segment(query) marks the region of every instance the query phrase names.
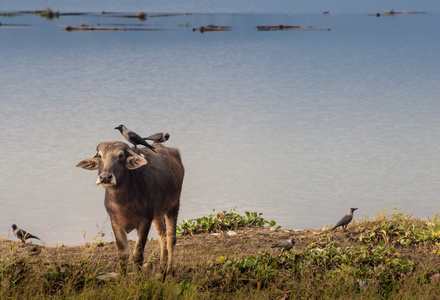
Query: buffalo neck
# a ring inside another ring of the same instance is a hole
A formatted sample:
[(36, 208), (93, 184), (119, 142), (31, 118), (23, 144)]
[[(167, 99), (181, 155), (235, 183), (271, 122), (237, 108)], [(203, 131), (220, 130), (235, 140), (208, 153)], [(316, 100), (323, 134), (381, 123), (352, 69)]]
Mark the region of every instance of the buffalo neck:
[(148, 183), (144, 180), (142, 180), (143, 177), (138, 170), (129, 171), (124, 173), (125, 180), (119, 184), (115, 186), (106, 188), (106, 201), (110, 201), (119, 204), (123, 204), (129, 202), (144, 202), (145, 198), (149, 198), (149, 194)]

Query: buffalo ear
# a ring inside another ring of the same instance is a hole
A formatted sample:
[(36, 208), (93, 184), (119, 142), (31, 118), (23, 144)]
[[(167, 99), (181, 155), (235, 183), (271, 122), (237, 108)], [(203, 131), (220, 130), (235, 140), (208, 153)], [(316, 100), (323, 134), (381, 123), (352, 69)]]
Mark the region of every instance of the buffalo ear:
[(126, 160), (126, 167), (131, 170), (136, 169), (147, 164), (147, 160), (141, 156), (140, 155), (137, 155), (133, 156), (128, 156)]
[(87, 170), (97, 170), (99, 167), (99, 160), (96, 158), (89, 158), (81, 161), (76, 164), (76, 167), (80, 167)]

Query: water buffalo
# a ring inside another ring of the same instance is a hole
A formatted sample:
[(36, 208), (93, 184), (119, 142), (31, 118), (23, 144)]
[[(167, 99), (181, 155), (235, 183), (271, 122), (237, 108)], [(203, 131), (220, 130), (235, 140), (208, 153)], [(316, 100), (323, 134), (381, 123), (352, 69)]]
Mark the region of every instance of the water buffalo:
[(133, 229), (137, 229), (137, 238), (133, 255), (134, 262), (140, 267), (143, 262), (143, 254), (149, 231), (152, 223), (159, 237), (161, 251), (160, 260), (162, 267), (166, 264), (165, 274), (172, 272), (173, 254), (176, 242), (176, 224), (178, 215), (180, 198), (184, 174), (184, 169), (178, 148), (170, 148), (160, 144), (156, 145), (157, 154), (146, 148), (131, 148), (124, 142), (103, 142), (98, 145), (96, 155), (92, 158), (82, 160), (75, 166), (90, 170), (98, 170), (98, 178), (96, 184), (103, 186), (106, 190), (105, 195), (105, 206), (111, 220), (111, 224), (114, 232), (118, 249), (119, 262), (123, 272), (125, 272), (129, 255), (127, 236)]

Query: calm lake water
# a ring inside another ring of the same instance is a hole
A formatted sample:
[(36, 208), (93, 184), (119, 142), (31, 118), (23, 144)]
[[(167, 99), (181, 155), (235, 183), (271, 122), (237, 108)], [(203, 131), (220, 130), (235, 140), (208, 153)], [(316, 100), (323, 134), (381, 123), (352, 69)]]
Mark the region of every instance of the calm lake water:
[[(124, 139), (114, 127), (122, 123), (144, 136), (165, 131), (172, 135), (167, 145), (180, 148), (186, 170), (179, 219), (201, 217), (215, 211), (237, 207), (239, 212), (257, 211), (286, 228), (319, 228), (337, 221), (351, 207), (358, 207), (355, 218), (372, 217), (382, 209), (400, 207), (419, 217), (434, 216), (439, 210), (440, 180), (440, 64), (439, 55), (440, 5), (435, 1), (368, 1), (308, 2), (294, 1), (256, 2), (253, 6), (226, 1), (203, 2), (153, 1), (147, 6), (140, 1), (57, 1), (39, 7), (32, 1), (2, 3), (1, 12), (50, 8), (62, 12), (88, 12), (92, 15), (64, 16), (50, 20), (28, 14), (12, 17), (0, 16), (1, 65), (0, 140), (3, 151), (0, 173), (1, 209), (0, 237), (12, 238), (11, 223), (30, 230), (49, 244), (80, 244), (91, 241), (103, 228), (106, 242), (113, 239), (103, 202), (104, 189), (95, 185), (97, 173), (75, 168), (76, 162), (94, 155), (98, 142)], [(162, 17), (147, 17), (147, 21), (99, 15), (102, 10), (111, 11), (159, 13), (194, 12), (199, 14)], [(64, 32), (61, 26), (79, 24), (154, 29), (148, 31)], [(309, 29), (258, 32), (255, 26), (276, 24), (313, 26)], [(391, 9), (429, 12), (424, 14), (373, 17), (366, 15)], [(191, 29), (208, 24), (231, 26), (231, 31), (201, 33)]]

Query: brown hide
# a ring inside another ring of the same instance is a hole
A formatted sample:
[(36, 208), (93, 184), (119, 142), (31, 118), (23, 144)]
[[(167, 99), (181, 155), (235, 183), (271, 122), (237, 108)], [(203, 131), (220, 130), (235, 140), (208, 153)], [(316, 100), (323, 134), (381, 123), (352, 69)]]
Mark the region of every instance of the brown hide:
[(110, 217), (112, 226), (116, 239), (121, 267), (125, 272), (128, 256), (128, 250), (127, 233), (136, 228), (138, 234), (134, 251), (134, 262), (140, 266), (143, 261), (143, 252), (152, 222), (159, 236), (161, 248), (161, 264), (167, 259), (166, 273), (172, 272), (173, 253), (176, 241), (176, 228), (184, 171), (178, 148), (169, 148), (160, 144), (156, 146), (157, 154), (146, 148), (130, 148), (127, 144), (120, 142), (102, 142), (97, 147), (97, 154), (92, 158), (79, 162), (76, 166), (91, 170), (98, 170), (98, 179), (96, 183), (106, 188), (105, 199), (105, 206)]

